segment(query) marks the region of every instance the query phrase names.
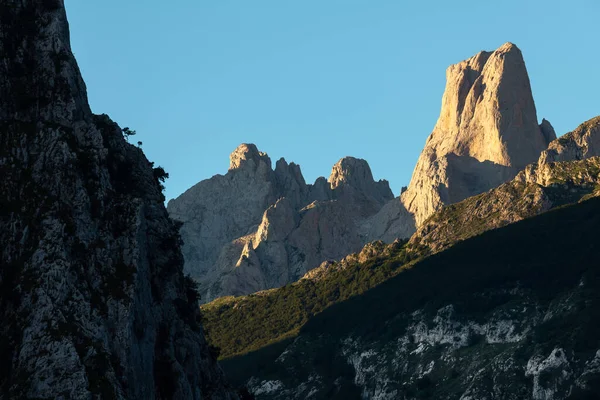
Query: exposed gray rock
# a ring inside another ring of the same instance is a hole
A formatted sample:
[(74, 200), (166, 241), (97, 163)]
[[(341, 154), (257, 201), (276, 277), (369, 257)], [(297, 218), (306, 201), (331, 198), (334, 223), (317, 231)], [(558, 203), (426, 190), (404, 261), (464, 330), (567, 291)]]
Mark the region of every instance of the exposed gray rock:
[[(358, 250), (380, 232), (375, 228), (367, 228), (369, 221), (393, 196), (387, 181), (375, 182), (367, 161), (346, 156), (335, 164), (328, 181), (321, 177), (312, 185), (306, 184), (298, 165), (286, 162), (283, 158), (278, 161), (274, 171), (270, 169), (270, 159), (253, 145), (243, 144), (232, 153), (229, 173), (224, 176), (219, 175), (201, 182), (176, 199), (169, 202), (168, 208), (172, 217), (183, 222), (182, 235), (184, 243), (185, 268), (200, 284), (204, 302), (225, 295), (242, 295), (291, 283), (329, 259), (338, 259)], [(389, 232), (385, 238), (396, 239)]]
[[(375, 287), (308, 317), (308, 321), (287, 338), (226, 361), (222, 364), (259, 399), (329, 399), (333, 398), (392, 399), (555, 399), (595, 399), (600, 391), (600, 349), (595, 321), (600, 317), (598, 292), (600, 285), (595, 233), (600, 223), (598, 211), (600, 199), (591, 200), (482, 234), (402, 269), (398, 275)], [(276, 315), (272, 322), (286, 315), (297, 315), (298, 304), (307, 309), (321, 301), (320, 294), (338, 286), (342, 292), (354, 274), (343, 274), (358, 269), (357, 262), (363, 262), (363, 276), (377, 273), (376, 266), (398, 262), (384, 251), (390, 247), (374, 242), (349, 260), (323, 266), (310, 272), (297, 284), (240, 299), (229, 299), (216, 306), (228, 311), (217, 313), (225, 319), (238, 320), (260, 303), (267, 315)], [(598, 158), (564, 164), (583, 166), (589, 161), (590, 170), (598, 180)], [(566, 165), (568, 175), (579, 170)]]
[(283, 157), (276, 164), (275, 173), (277, 184), (281, 191), (292, 203), (296, 207), (302, 207), (308, 197), (308, 192), (310, 188), (306, 183), (300, 169), (300, 166), (292, 162), (293, 163), (288, 164)]
[(222, 247), (233, 240), (253, 232), (258, 226), (265, 210), (282, 195), (277, 183), (276, 176), (271, 168), (271, 161), (267, 155), (258, 151), (255, 145), (242, 144), (230, 155), (230, 169), (226, 175), (218, 175), (197, 184), (176, 199), (169, 201), (168, 208), (171, 217), (184, 223), (180, 232), (184, 239), (183, 252), (186, 261), (185, 269), (195, 280), (202, 281), (209, 272), (211, 273)]
[(316, 201), (324, 201), (331, 200), (332, 195), (330, 185), (325, 177), (320, 177), (316, 179), (314, 184), (310, 187), (310, 191), (309, 198), (313, 199)]
[(351, 157), (345, 157), (338, 161), (333, 167), (328, 181), (333, 192), (333, 198), (348, 203), (357, 208), (357, 212), (362, 216), (366, 216), (371, 215), (378, 211), (386, 202), (394, 198), (387, 181), (383, 180), (376, 182), (374, 180), (368, 163), (364, 160)]
[(152, 168), (140, 149), (126, 143), (120, 128), (107, 117), (92, 115), (88, 104), (85, 87), (69, 45), (69, 32), (63, 0), (9, 0), (0, 5), (0, 51), (4, 58), (0, 66), (0, 226), (0, 309), (2, 313), (0, 329), (0, 399), (81, 399), (104, 398), (127, 399), (231, 399), (236, 397), (228, 388), (203, 336), (195, 295), (182, 273), (183, 262), (176, 225), (168, 218), (159, 182)]
[(556, 133), (553, 127), (550, 123), (549, 121), (544, 118), (543, 117), (542, 122), (540, 125), (540, 129), (542, 133), (544, 136), (546, 142), (549, 143), (556, 139), (557, 137)]
[(399, 238), (409, 238), (415, 231), (415, 219), (413, 214), (409, 212), (399, 198), (395, 198), (385, 203), (381, 209), (375, 214), (365, 219), (361, 226), (361, 232), (368, 242), (376, 240), (381, 240), (387, 243), (390, 243)]
[(593, 157), (588, 159), (568, 162), (547, 163), (535, 163), (528, 166), (513, 179), (489, 191), (441, 209), (428, 218), (409, 241), (414, 244), (427, 245), (432, 252), (439, 252), (460, 241), (509, 224), (544, 213), (552, 209), (596, 197), (600, 195), (600, 157)]

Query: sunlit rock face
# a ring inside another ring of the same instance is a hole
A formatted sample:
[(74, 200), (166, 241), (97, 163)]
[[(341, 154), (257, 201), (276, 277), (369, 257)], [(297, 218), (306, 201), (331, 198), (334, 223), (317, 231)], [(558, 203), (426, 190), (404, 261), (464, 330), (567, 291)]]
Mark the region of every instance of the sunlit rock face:
[(7, 0), (0, 5), (0, 108), (0, 266), (0, 399), (81, 399), (104, 398), (129, 399), (227, 399), (236, 397), (228, 388), (203, 335), (193, 291), (184, 278), (177, 229), (163, 206), (164, 199), (155, 172), (141, 150), (127, 143), (120, 128), (106, 116), (92, 115), (87, 100), (86, 89), (69, 44), (69, 32), (63, 0)]
[(230, 155), (230, 167), (227, 173), (202, 181), (168, 204), (169, 215), (183, 223), (182, 231), (185, 268), (200, 284), (204, 302), (225, 295), (241, 295), (284, 285), (298, 279), (325, 260), (338, 259), (359, 249), (368, 241), (376, 239), (377, 232), (371, 233), (369, 220), (394, 198), (387, 181), (375, 181), (368, 163), (364, 160), (345, 156), (333, 166), (329, 179), (319, 177), (314, 184), (306, 184), (299, 166), (280, 158), (273, 171), (269, 157), (252, 144), (242, 144)]
[(539, 163), (543, 164), (560, 161), (565, 161), (580, 160), (596, 156), (600, 156), (600, 115), (587, 121), (579, 126), (577, 129), (562, 136), (558, 139), (553, 141), (545, 151), (540, 155)]
[(513, 43), (506, 43), (494, 52), (481, 52), (469, 59), (449, 67), (446, 73), (447, 83), (443, 98), (440, 116), (417, 163), (408, 189), (402, 196), (402, 201), (408, 211), (414, 214), (417, 226), (421, 224), (426, 218), (443, 205), (457, 202), (490, 189), (512, 178), (528, 164), (537, 160), (540, 154), (556, 136), (547, 120), (539, 127), (528, 75), (521, 52)]

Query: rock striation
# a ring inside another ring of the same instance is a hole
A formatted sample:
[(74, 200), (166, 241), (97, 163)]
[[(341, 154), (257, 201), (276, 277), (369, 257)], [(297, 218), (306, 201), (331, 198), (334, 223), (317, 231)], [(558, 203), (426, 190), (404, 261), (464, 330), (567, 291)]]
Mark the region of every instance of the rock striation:
[(540, 154), (556, 136), (550, 124), (546, 120), (539, 126), (526, 67), (520, 50), (513, 43), (506, 43), (494, 52), (481, 52), (469, 59), (449, 67), (446, 73), (447, 83), (443, 98), (440, 116), (433, 131), (428, 139), (415, 168), (408, 190), (402, 194), (402, 202), (410, 213), (414, 214), (417, 226), (441, 206), (457, 202), (495, 187), (512, 178), (528, 164), (537, 160)]
[(228, 387), (204, 336), (199, 320), (196, 294), (190, 280), (185, 278), (177, 228), (164, 208), (158, 172), (139, 149), (126, 142), (120, 128), (106, 116), (92, 114), (87, 99), (86, 89), (70, 47), (69, 31), (63, 0), (9, 0), (0, 5), (0, 51), (3, 55), (0, 71), (0, 221), (0, 307), (2, 314), (0, 332), (0, 399), (80, 399), (103, 398), (126, 399), (232, 399), (237, 397)]
[(268, 155), (259, 151), (254, 144), (241, 144), (230, 156), (230, 168), (226, 175), (217, 175), (210, 179), (202, 181), (168, 204), (169, 215), (183, 223), (181, 231), (184, 243), (185, 268), (200, 284), (204, 302), (225, 295), (242, 295), (291, 283), (326, 260), (337, 259), (358, 250), (373, 238), (368, 229), (370, 219), (394, 197), (386, 181), (374, 181), (369, 165), (365, 160), (349, 157), (342, 158), (333, 166), (329, 179), (319, 177), (314, 184), (306, 184), (299, 166), (280, 159), (273, 170)]

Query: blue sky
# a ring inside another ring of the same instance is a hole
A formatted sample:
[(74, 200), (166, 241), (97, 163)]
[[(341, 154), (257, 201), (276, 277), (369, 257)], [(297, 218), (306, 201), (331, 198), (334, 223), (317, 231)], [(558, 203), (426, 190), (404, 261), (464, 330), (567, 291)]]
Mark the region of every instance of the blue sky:
[(376, 179), (388, 179), (395, 195), (408, 183), (419, 154), (439, 115), (447, 67), (482, 50), (492, 50), (510, 40), (523, 50), (540, 119), (547, 118), (561, 135), (600, 113), (600, 2), (596, 0), (511, 0), (497, 1), (303, 0), (254, 0), (92, 1), (66, 0), (74, 51), (87, 84), (89, 98), (94, 113), (108, 113), (118, 124), (136, 129), (147, 157), (170, 172), (166, 193), (169, 200), (201, 180), (227, 171), (229, 154), (239, 143), (250, 142), (269, 154), (273, 162), (282, 157), (300, 164), (307, 182), (329, 175), (332, 165), (346, 154), (368, 160)]

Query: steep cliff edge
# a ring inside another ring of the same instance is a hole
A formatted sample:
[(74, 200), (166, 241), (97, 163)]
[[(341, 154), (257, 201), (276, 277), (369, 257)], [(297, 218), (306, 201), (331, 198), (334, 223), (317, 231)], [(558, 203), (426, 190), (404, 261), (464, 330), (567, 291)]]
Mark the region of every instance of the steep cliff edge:
[(417, 163), (408, 190), (402, 194), (402, 201), (408, 211), (414, 214), (417, 226), (443, 205), (452, 204), (495, 187), (511, 179), (528, 164), (537, 160), (540, 154), (556, 136), (547, 120), (539, 127), (529, 80), (521, 52), (513, 43), (506, 43), (494, 52), (481, 52), (469, 59), (449, 67), (446, 73), (447, 83), (443, 98), (440, 116)]
[(5, 60), (0, 65), (0, 193), (0, 308), (3, 322), (0, 327), (0, 398), (71, 399), (109, 398), (128, 399), (225, 399), (236, 397), (228, 388), (203, 336), (194, 288), (184, 276), (177, 227), (169, 218), (164, 207), (158, 173), (140, 150), (125, 142), (121, 129), (106, 116), (92, 115), (88, 104), (85, 86), (70, 48), (68, 27), (63, 0), (5, 1), (0, 7), (0, 49)]

